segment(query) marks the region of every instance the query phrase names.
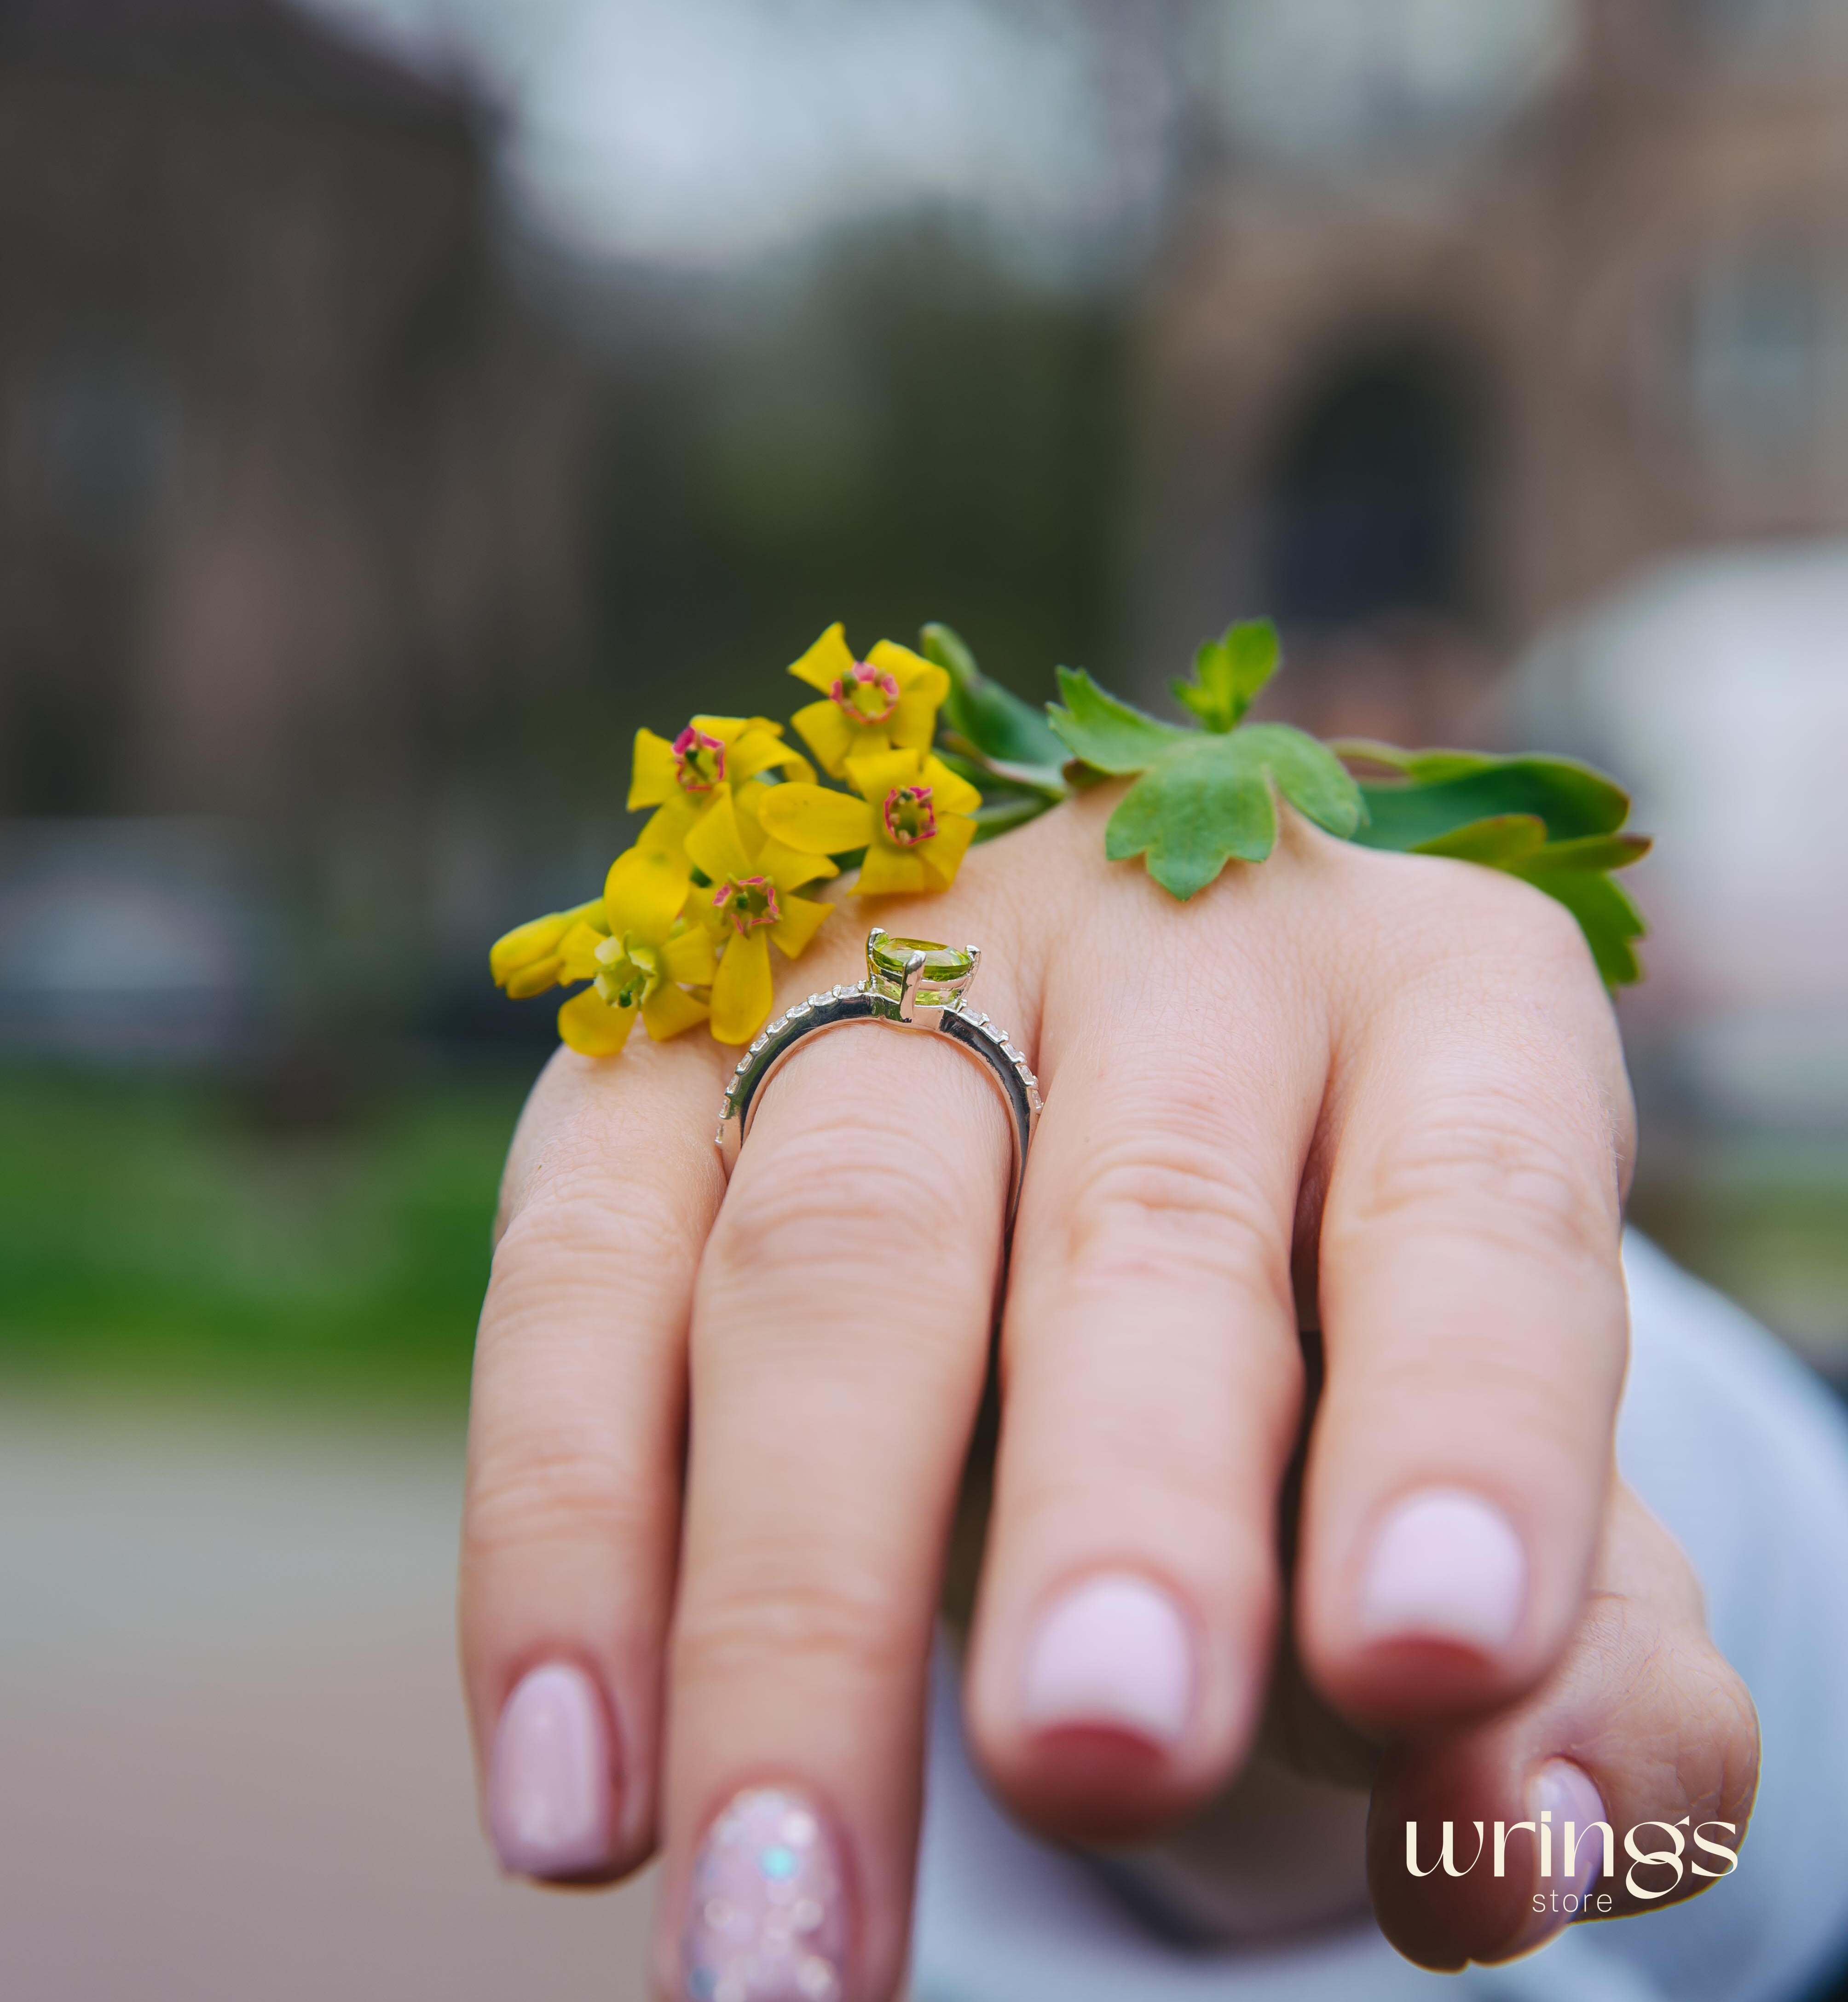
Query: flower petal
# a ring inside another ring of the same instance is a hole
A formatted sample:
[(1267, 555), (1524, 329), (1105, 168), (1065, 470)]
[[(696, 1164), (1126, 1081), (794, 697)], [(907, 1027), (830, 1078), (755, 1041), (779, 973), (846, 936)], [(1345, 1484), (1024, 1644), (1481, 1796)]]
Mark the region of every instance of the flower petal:
[(940, 814), (972, 814), (982, 802), (978, 790), (936, 756), (926, 756), (922, 774), (922, 783), (932, 788), (934, 804)]
[(774, 837), (765, 836), (754, 865), (758, 872), (770, 877), (779, 890), (793, 890), (810, 882), (829, 880), (840, 874), (839, 867), (828, 856), (810, 854), (794, 849)]
[(832, 903), (804, 898), (791, 895), (779, 898), (781, 916), (777, 923), (770, 928), (769, 935), (786, 957), (793, 959), (800, 955), (835, 907)]
[(937, 834), (915, 849), (935, 889), (946, 889), (951, 884), (975, 832), (976, 822), (959, 813), (940, 817)]
[(928, 748), (934, 735), (938, 704), (914, 691), (902, 694), (885, 728), (893, 745), (917, 752)]
[(767, 835), (788, 846), (811, 855), (828, 855), (863, 846), (873, 838), (874, 814), (865, 801), (815, 786), (794, 781), (771, 788), (759, 808), (759, 818)]
[(556, 953), (514, 970), (500, 983), (511, 999), (524, 999), (544, 991), (565, 978), (563, 957)]
[(855, 729), (831, 699), (803, 706), (791, 719), (825, 772), (832, 776), (840, 776), (845, 759), (854, 748), (858, 740), (868, 734)]
[[(744, 717), (699, 714), (689, 718), (690, 727), (708, 736), (716, 738), (729, 748), (757, 724), (761, 724), (764, 720)], [(731, 776), (728, 768), (727, 777)]]
[(668, 1040), (708, 1018), (709, 1006), (675, 985), (663, 985), (643, 1002), (640, 1012), (650, 1038), (657, 1041)]
[(751, 866), (731, 797), (728, 792), (722, 793), (685, 835), (685, 851), (695, 866), (714, 882), (751, 872)]
[(667, 979), (690, 985), (709, 985), (714, 976), (717, 961), (713, 936), (699, 924), (691, 924), (668, 940), (661, 950), (661, 964)]
[(847, 762), (846, 777), (877, 814), (887, 793), (894, 788), (920, 783), (924, 760), (915, 748), (880, 750), (851, 757)]
[(595, 956), (597, 948), (610, 934), (600, 926), (580, 922), (560, 940), (558, 951), (562, 966), (560, 981), (566, 984), (593, 978), (601, 968)]
[(774, 999), (767, 938), (762, 930), (731, 937), (720, 961), (712, 989), (710, 1026), (715, 1040), (735, 1045), (748, 1042), (768, 1019)]
[(814, 771), (800, 751), (769, 731), (753, 727), (744, 733), (727, 753), (727, 779), (736, 788), (765, 771), (776, 767), (796, 773), (797, 776), (812, 780)]
[(678, 791), (678, 773), (671, 741), (644, 727), (638, 730), (635, 738), (631, 783), (626, 804), (629, 811), (658, 804)]
[(678, 858), (684, 856), (685, 835), (706, 809), (706, 795), (689, 796), (676, 788), (646, 823), (634, 845), (645, 852)]
[(850, 671), (855, 661), (845, 638), (843, 623), (837, 621), (821, 636), (800, 659), (791, 664), (787, 671), (825, 693), (835, 681)]
[(601, 913), (600, 897), (568, 911), (547, 914), (518, 926), (495, 942), (490, 950), (490, 974), (497, 985), (505, 986), (510, 978), (523, 967), (532, 966), (554, 955), (560, 941), (577, 923)]
[(917, 893), (932, 887), (919, 849), (901, 850), (884, 844), (870, 846), (853, 894), (861, 896)]
[(586, 1056), (598, 1057), (615, 1055), (623, 1047), (638, 1011), (635, 1008), (614, 1009), (608, 1006), (594, 987), (586, 989), (564, 1003), (559, 1010), (558, 1025), (560, 1038), (570, 1048)]
[(866, 656), (870, 664), (892, 673), (904, 696), (920, 697), (934, 710), (947, 699), (950, 685), (947, 671), (906, 647), (887, 640), (880, 640)]
[(624, 852), (612, 863), (607, 874), (604, 893), (605, 909), (611, 935), (620, 938), (631, 934), (647, 944), (657, 945), (667, 938), (680, 913), (690, 885), (690, 869), (685, 860), (636, 846)]

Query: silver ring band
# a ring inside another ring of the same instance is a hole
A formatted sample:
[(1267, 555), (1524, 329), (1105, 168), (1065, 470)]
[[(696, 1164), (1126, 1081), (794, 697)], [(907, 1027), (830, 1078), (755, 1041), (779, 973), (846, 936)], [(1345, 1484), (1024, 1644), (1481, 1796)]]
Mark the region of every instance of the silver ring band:
[(744, 1052), (724, 1096), (715, 1139), (728, 1175), (734, 1166), (769, 1083), (805, 1038), (853, 1024), (871, 1022), (893, 1030), (943, 1036), (980, 1060), (1002, 1099), (1007, 1116), (1013, 1156), (1006, 1221), (1010, 1231), (1017, 1206), (1026, 1160), (1043, 1106), (1036, 1077), (1005, 1030), (964, 1008), (961, 989), (972, 977), (979, 953), (969, 948), (970, 967), (948, 999), (935, 1006), (916, 998), (924, 974), (922, 952), (912, 953), (902, 979), (880, 976), (873, 963), (874, 948), (885, 935), (877, 927), (868, 940), (869, 974), (866, 981), (810, 995), (769, 1022)]

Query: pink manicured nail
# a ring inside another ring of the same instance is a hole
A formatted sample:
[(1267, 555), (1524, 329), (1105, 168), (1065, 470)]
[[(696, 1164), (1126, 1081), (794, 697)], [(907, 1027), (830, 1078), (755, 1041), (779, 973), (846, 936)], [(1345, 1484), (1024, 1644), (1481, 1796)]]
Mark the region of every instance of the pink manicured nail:
[(714, 1820), (692, 1868), (682, 1949), (685, 1994), (693, 2002), (839, 2002), (843, 1993), (852, 1917), (840, 1847), (821, 1812), (800, 1792), (764, 1786), (738, 1793)]
[(614, 1803), (608, 1727), (599, 1696), (587, 1673), (576, 1665), (555, 1662), (530, 1670), (512, 1691), (500, 1714), (492, 1749), (488, 1794), (490, 1833), (502, 1865), (510, 1872), (544, 1879), (582, 1876), (605, 1867), (611, 1859)]
[[(1540, 1829), (1543, 1825), (1548, 1840), (1542, 1844), (1536, 1833), (1536, 1856), (1551, 1860), (1551, 1875), (1536, 1877), (1536, 1892), (1544, 1901), (1543, 1908), (1529, 1914), (1512, 1944), (1512, 1951), (1529, 1951), (1546, 1942), (1584, 1912), (1586, 1894), (1594, 1889), (1602, 1871), (1604, 1857), (1602, 1830), (1586, 1833), (1608, 1817), (1595, 1785), (1581, 1767), (1569, 1761), (1557, 1758), (1542, 1766), (1530, 1783), (1525, 1814)], [(1576, 1844), (1576, 1854), (1568, 1871), (1567, 1850), (1568, 1826)]]
[(1360, 1618), (1367, 1637), (1448, 1640), (1491, 1652), (1507, 1644), (1521, 1620), (1527, 1564), (1521, 1542), (1505, 1515), (1478, 1496), (1461, 1489), (1430, 1489), (1404, 1498), (1390, 1512), (1379, 1530), (1362, 1584)]
[(1022, 1704), (1023, 1721), (1037, 1729), (1089, 1725), (1125, 1729), (1166, 1746), (1179, 1740), (1187, 1727), (1193, 1698), (1193, 1646), (1187, 1621), (1170, 1596), (1134, 1573), (1097, 1575), (1065, 1594), (1044, 1616), (1027, 1654)]

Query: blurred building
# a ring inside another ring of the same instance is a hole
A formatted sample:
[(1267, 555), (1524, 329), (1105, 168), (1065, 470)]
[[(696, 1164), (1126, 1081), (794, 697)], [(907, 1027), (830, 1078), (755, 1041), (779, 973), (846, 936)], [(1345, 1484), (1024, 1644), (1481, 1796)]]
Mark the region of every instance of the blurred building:
[[(1144, 315), (1141, 370), (1146, 490), (1139, 620), (1144, 658), (1173, 663), (1234, 609), (1272, 609), (1294, 643), (1293, 701), (1323, 727), (1424, 741), (1456, 733), (1487, 676), (1558, 611), (1583, 604), (1664, 553), (1848, 529), (1848, 11), (1832, 0), (1597, 0), (1447, 10), (1448, 38), (1434, 47), (1400, 0), (1371, 9), (1323, 3), (1302, 9), (1234, 9), (1219, 118), (1192, 173), (1164, 268)], [(1316, 103), (1345, 85), (1346, 96), (1319, 123)]]
[(470, 745), (490, 744), (536, 682), (570, 671), (586, 642), (585, 466), (596, 413), (592, 378), (571, 351), (523, 314), (495, 270), (484, 113), (469, 96), (347, 46), (274, 0), (0, 0), (0, 814), (206, 813), (294, 825), (422, 799)]

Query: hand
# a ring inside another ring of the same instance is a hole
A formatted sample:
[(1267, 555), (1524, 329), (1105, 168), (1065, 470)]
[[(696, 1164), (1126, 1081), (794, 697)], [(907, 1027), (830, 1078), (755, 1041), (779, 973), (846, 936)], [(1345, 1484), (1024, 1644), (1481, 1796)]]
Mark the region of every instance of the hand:
[[(1002, 1794), (1037, 1826), (1072, 1839), (1128, 1839), (1179, 1821), (1226, 1785), (1257, 1732), (1283, 1615), (1278, 1504), (1305, 1401), (1299, 1324), (1321, 1327), (1327, 1369), (1303, 1468), (1289, 1623), (1304, 1673), (1330, 1712), (1388, 1753), (1375, 1813), (1474, 1816), (1491, 1796), (1515, 1820), (1535, 1775), (1564, 1754), (1620, 1818), (1745, 1814), (1756, 1763), (1749, 1704), (1689, 1612), (1686, 1581), (1613, 1496), (1611, 1435), (1627, 1331), (1617, 1239), (1632, 1121), (1612, 1016), (1572, 921), (1539, 894), (1471, 865), (1358, 850), (1292, 821), (1271, 861), (1228, 873), (1186, 908), (1100, 856), (1105, 787), (970, 857), (954, 891), (876, 921), (986, 948), (977, 999), (1034, 1058), (1048, 1101), (1023, 1195), (1001, 1340), (999, 1453), (965, 1693), (971, 1740)], [(751, 1947), (769, 1895), (751, 1858), (785, 1872), (809, 1994), (883, 1998), (900, 1980), (909, 1919), (926, 1660), (957, 1487), (985, 1379), (1006, 1169), (1003, 1121), (975, 1064), (926, 1038), (846, 1030), (806, 1046), (772, 1085), (727, 1191), (710, 1140), (727, 1058), (690, 1038), (598, 1065), (560, 1052), (535, 1090), (513, 1148), (477, 1356), (462, 1582), (464, 1666), (491, 1829), (508, 1867), (550, 1878), (612, 1877), (666, 1850), (658, 1974), (664, 1994)], [(1528, 1919), (1518, 1885), (1383, 1880), (1376, 1898), (1391, 1937), (1434, 1964), (1511, 1951)], [(863, 928), (850, 902), (786, 983), (791, 995), (859, 976)], [(1621, 1648), (1587, 1647), (1587, 1585), (1616, 1563), (1637, 1589)], [(1659, 1700), (1632, 1701), (1654, 1621), (1678, 1641), (1656, 1658)]]

